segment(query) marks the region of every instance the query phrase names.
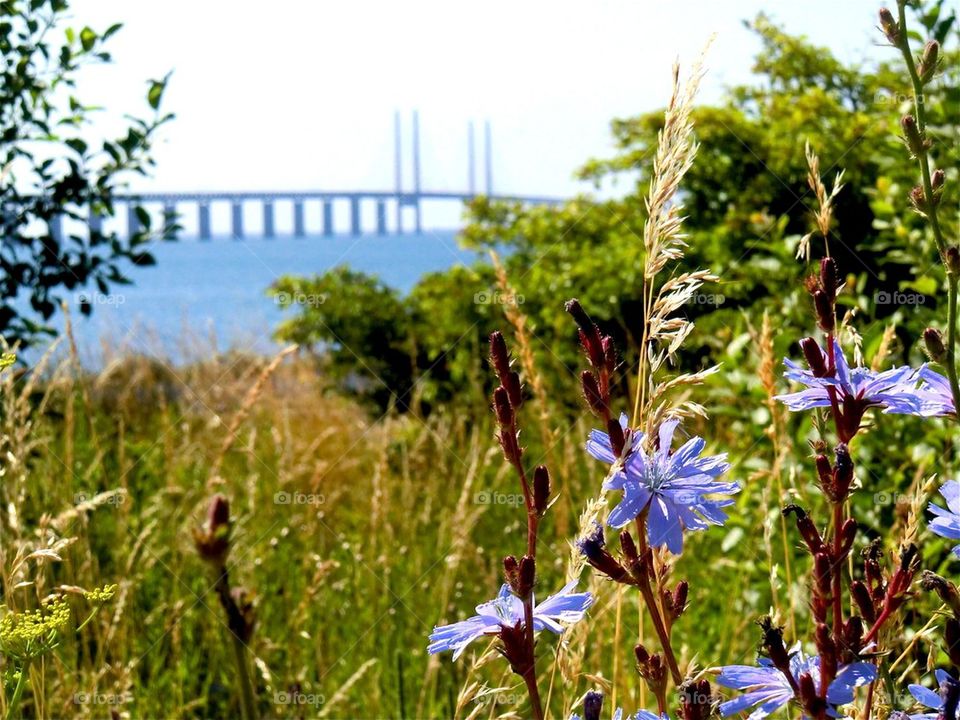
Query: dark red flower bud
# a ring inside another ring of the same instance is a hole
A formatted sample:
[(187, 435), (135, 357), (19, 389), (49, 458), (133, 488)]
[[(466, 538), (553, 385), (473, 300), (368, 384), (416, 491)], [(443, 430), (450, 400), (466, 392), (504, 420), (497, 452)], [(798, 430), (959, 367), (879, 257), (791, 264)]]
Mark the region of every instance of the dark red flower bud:
[(498, 423), (501, 428), (509, 428), (513, 426), (515, 417), (508, 393), (506, 389), (501, 386), (495, 389), (493, 395), (493, 407)]
[(525, 599), (529, 596), (533, 589), (535, 581), (536, 570), (534, 557), (524, 555), (519, 562), (517, 577), (517, 586), (516, 591), (519, 598)]
[(848, 518), (841, 527), (840, 536), (840, 557), (835, 560), (840, 563), (849, 553), (855, 540), (858, 527), (858, 523), (852, 518)]
[(945, 174), (943, 170), (938, 168), (939, 169), (934, 170), (931, 176), (931, 188), (937, 197), (942, 191), (945, 181)]
[(818, 290), (813, 293), (814, 304), (819, 327), (826, 333), (833, 333), (835, 329), (835, 319), (833, 299), (822, 290)]
[(673, 592), (670, 605), (671, 605), (672, 616), (674, 620), (678, 619), (685, 611), (687, 604), (689, 589), (689, 585), (686, 580), (682, 580), (677, 585)]
[(796, 514), (796, 524), (811, 554), (815, 555), (823, 551), (824, 547), (822, 538), (814, 523), (800, 506), (792, 504), (783, 508), (782, 512), (785, 517), (791, 514)]
[(801, 704), (812, 717), (820, 717), (826, 707), (826, 703), (824, 699), (820, 698), (817, 693), (815, 681), (809, 672), (802, 673), (798, 680), (800, 700)]
[(851, 594), (856, 605), (860, 613), (864, 618), (868, 624), (873, 625), (876, 620), (876, 612), (874, 603), (869, 591), (864, 583), (859, 580), (854, 580), (850, 587)]
[(504, 576), (507, 583), (515, 593), (517, 592), (519, 576), (519, 565), (517, 560), (514, 555), (509, 555), (503, 558)]
[(595, 376), (590, 370), (583, 370), (581, 374), (581, 385), (584, 397), (590, 410), (598, 417), (603, 417), (608, 411)]
[(814, 558), (814, 577), (817, 593), (823, 597), (829, 597), (831, 593), (832, 567), (830, 556), (825, 552), (820, 552)]
[(602, 339), (598, 328), (582, 307), (577, 299), (571, 299), (565, 305), (565, 309), (573, 318), (578, 325), (581, 343), (590, 363), (596, 370), (604, 366), (605, 356)]
[(839, 284), (838, 279), (838, 273), (835, 260), (831, 257), (826, 257), (821, 260), (820, 269), (820, 286), (829, 299), (836, 298), (837, 289)]
[(533, 494), (534, 508), (539, 517), (544, 514), (548, 506), (551, 489), (551, 485), (549, 473), (545, 466), (541, 465), (535, 468), (533, 482)]
[(194, 530), (194, 540), (196, 549), (202, 558), (216, 565), (223, 565), (229, 553), (231, 525), (229, 500), (219, 493), (213, 496), (208, 503), (206, 520), (202, 528)]
[(604, 353), (604, 365), (608, 374), (612, 374), (615, 370), (617, 365), (617, 353), (616, 348), (611, 337), (605, 335), (602, 339), (602, 345)]
[(510, 363), (509, 354), (504, 337), (500, 331), (495, 331), (489, 336), (491, 362), (499, 379), (503, 382), (503, 378), (510, 372)]
[(913, 187), (910, 192), (908, 197), (913, 208), (922, 214), (926, 214), (928, 212), (929, 208), (926, 196), (923, 187), (918, 185)]
[(611, 418), (608, 422), (607, 426), (608, 434), (613, 452), (616, 457), (621, 457), (623, 453), (626, 441), (623, 429), (618, 420)]
[(816, 340), (811, 337), (801, 339), (800, 343), (804, 356), (811, 371), (815, 377), (826, 377), (828, 374), (828, 366), (824, 354)]

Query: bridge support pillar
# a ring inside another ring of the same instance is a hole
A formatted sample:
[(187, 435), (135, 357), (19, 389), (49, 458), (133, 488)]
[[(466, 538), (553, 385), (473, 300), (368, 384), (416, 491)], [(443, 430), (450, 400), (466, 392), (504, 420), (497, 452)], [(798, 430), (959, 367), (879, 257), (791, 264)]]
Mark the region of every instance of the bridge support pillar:
[(361, 235), (360, 220), (360, 203), (358, 197), (350, 197), (350, 204), (351, 230), (351, 235), (356, 236)]
[(265, 200), (263, 204), (263, 214), (264, 236), (267, 238), (275, 238), (274, 215), (274, 205), (272, 200)]
[(127, 227), (128, 237), (132, 237), (141, 231), (140, 223), (136, 211), (136, 204), (131, 202), (127, 206)]
[(421, 208), (419, 196), (418, 196), (415, 203), (415, 231), (417, 235), (420, 235), (422, 231), (421, 216)]
[(293, 205), (294, 215), (294, 233), (295, 237), (305, 237), (304, 207), (303, 200), (295, 200)]
[[(164, 206), (164, 230), (176, 224), (178, 219), (178, 215), (175, 203), (166, 203)], [(174, 232), (174, 237), (177, 235)]]
[(323, 200), (323, 226), (322, 231), (324, 236), (332, 236), (334, 231), (333, 220), (333, 210), (332, 201), (328, 200)]
[(91, 236), (98, 236), (102, 235), (102, 227), (103, 217), (97, 212), (91, 209), (89, 216), (88, 223)]
[(243, 205), (241, 201), (234, 201), (232, 204), (232, 235), (235, 240), (243, 239), (244, 235), (243, 222)]
[(387, 235), (386, 208), (386, 203), (382, 200), (377, 200), (377, 235)]
[(63, 239), (63, 219), (61, 215), (57, 215), (49, 221), (49, 229), (52, 236), (58, 243), (62, 243)]
[(210, 205), (204, 201), (198, 204), (199, 216), (198, 226), (199, 234), (199, 238), (206, 241), (211, 239)]

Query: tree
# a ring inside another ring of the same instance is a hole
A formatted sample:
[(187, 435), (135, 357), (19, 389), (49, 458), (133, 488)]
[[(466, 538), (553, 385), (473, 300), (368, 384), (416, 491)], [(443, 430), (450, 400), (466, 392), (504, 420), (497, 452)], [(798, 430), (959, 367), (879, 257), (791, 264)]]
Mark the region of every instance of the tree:
[[(159, 127), (173, 117), (159, 110), (168, 78), (149, 81), (146, 100), (152, 114), (148, 119), (130, 118), (126, 132), (115, 139), (95, 143), (89, 136), (89, 120), (95, 109), (75, 95), (77, 71), (84, 65), (111, 61), (105, 44), (122, 26), (115, 24), (105, 30), (64, 28), (68, 0), (5, 0), (0, 3), (0, 56), (3, 66), (3, 81), (0, 85), (0, 200), (3, 240), (0, 249), (0, 332), (8, 342), (19, 341), (26, 345), (50, 330), (44, 326), (64, 298), (62, 291), (94, 286), (100, 293), (108, 294), (111, 284), (129, 282), (124, 275), (125, 266), (154, 264), (146, 245), (158, 235), (170, 239), (176, 227), (167, 220), (158, 233), (151, 233), (150, 215), (139, 205), (135, 210), (139, 228), (124, 237), (115, 232), (105, 232), (96, 219), (115, 215), (118, 195), (127, 177), (146, 173), (153, 164), (151, 144)], [(64, 220), (85, 225), (83, 232), (63, 235)], [(80, 311), (89, 315), (93, 305), (80, 301)], [(29, 310), (23, 309), (23, 299), (29, 299)]]

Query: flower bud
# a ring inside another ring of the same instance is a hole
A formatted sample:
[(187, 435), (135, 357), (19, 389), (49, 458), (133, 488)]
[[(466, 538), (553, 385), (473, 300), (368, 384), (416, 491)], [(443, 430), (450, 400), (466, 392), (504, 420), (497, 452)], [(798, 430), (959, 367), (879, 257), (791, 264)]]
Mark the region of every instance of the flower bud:
[(674, 620), (678, 619), (686, 610), (689, 590), (689, 585), (686, 580), (682, 580), (677, 585), (672, 594), (671, 605), (672, 615)]
[(914, 117), (908, 114), (901, 117), (901, 126), (903, 133), (904, 140), (913, 156), (919, 157), (925, 154), (927, 149), (927, 145)]
[(818, 696), (815, 682), (812, 676), (809, 672), (805, 672), (800, 675), (798, 680), (800, 700), (802, 705), (809, 715), (813, 717), (820, 717), (826, 706), (825, 701)]
[(931, 592), (935, 592), (943, 603), (949, 606), (956, 617), (960, 618), (960, 593), (955, 585), (951, 582), (933, 572), (928, 570), (924, 570), (921, 575), (921, 587), (926, 591)]
[(631, 580), (627, 571), (606, 549), (605, 544), (603, 526), (595, 522), (594, 531), (577, 541), (577, 547), (586, 558), (589, 564), (599, 572), (617, 582), (631, 584)]
[(945, 174), (943, 170), (938, 168), (939, 169), (934, 170), (931, 176), (931, 184), (932, 190), (936, 193), (942, 191), (945, 181)]
[(862, 619), (857, 616), (853, 616), (844, 624), (842, 636), (843, 640), (843, 644), (840, 660), (840, 664), (848, 664), (853, 662), (863, 645), (863, 637), (864, 629)]
[(231, 606), (224, 605), (228, 618), (228, 627), (245, 645), (250, 643), (257, 622), (252, 592), (243, 587), (231, 588), (230, 595)]
[(607, 426), (608, 434), (613, 452), (616, 457), (620, 457), (623, 453), (626, 441), (623, 429), (618, 420), (611, 418), (608, 422)]
[(605, 354), (602, 339), (598, 328), (585, 311), (576, 298), (567, 301), (564, 308), (573, 318), (578, 326), (581, 342), (588, 360), (595, 369), (603, 367), (605, 363)]
[(811, 337), (805, 337), (800, 342), (801, 348), (808, 365), (815, 377), (826, 377), (828, 373), (828, 368), (824, 354), (816, 340)]
[(909, 200), (912, 206), (918, 213), (925, 214), (928, 212), (929, 208), (924, 190), (922, 186), (918, 185), (912, 188), (909, 194)]
[(924, 47), (919, 63), (917, 65), (917, 70), (921, 83), (926, 84), (932, 79), (936, 71), (938, 63), (940, 46), (936, 40), (929, 40)]
[(680, 720), (707, 720), (711, 717), (714, 700), (711, 694), (711, 687), (707, 680), (685, 682), (680, 688), (680, 707), (679, 716)]
[(876, 611), (874, 603), (869, 591), (864, 583), (860, 580), (856, 580), (851, 583), (850, 591), (854, 601), (860, 613), (867, 622), (871, 626), (876, 622)]
[(509, 374), (510, 370), (510, 362), (509, 355), (505, 340), (500, 331), (495, 331), (489, 336), (490, 350), (490, 357), (496, 373), (502, 384), (505, 376)]
[(898, 45), (900, 36), (899, 28), (898, 24), (891, 13), (887, 8), (882, 8), (879, 12), (880, 28), (890, 43), (894, 45)]
[(517, 576), (517, 595), (522, 599), (526, 599), (530, 594), (534, 586), (536, 572), (535, 561), (533, 557), (525, 555), (519, 561)]
[(855, 540), (857, 531), (859, 527), (857, 521), (852, 518), (848, 518), (841, 527), (840, 536), (840, 557), (836, 558), (837, 563), (843, 560), (849, 553)]
[(594, 691), (589, 691), (585, 696), (583, 704), (584, 720), (600, 720), (603, 702), (603, 697), (602, 693)]
[(836, 297), (838, 285), (838, 276), (836, 262), (832, 257), (826, 257), (821, 260), (820, 269), (820, 284), (821, 288), (827, 295), (831, 299)]
[(762, 632), (761, 646), (774, 667), (784, 672), (790, 672), (790, 661), (789, 654), (784, 644), (782, 628), (774, 625), (772, 620), (768, 615), (760, 618), (759, 622)]
[(230, 511), (229, 502), (226, 497), (220, 494), (215, 494), (209, 501), (206, 520), (202, 528), (194, 529), (194, 541), (196, 549), (202, 558), (218, 566), (222, 566), (225, 562), (229, 551), (232, 523), (230, 519)]
[(594, 373), (588, 370), (584, 370), (581, 374), (581, 385), (583, 394), (589, 408), (597, 417), (603, 417), (608, 410), (602, 396)]
[(946, 249), (945, 258), (947, 271), (954, 275), (960, 275), (960, 249), (956, 246), (951, 246)]
[(535, 468), (533, 482), (533, 494), (534, 508), (539, 517), (544, 514), (548, 506), (551, 489), (551, 485), (549, 473), (545, 466), (541, 465)]
[(835, 328), (834, 301), (822, 290), (818, 290), (813, 293), (814, 305), (816, 313), (818, 325), (825, 333), (833, 333)]
[(848, 447), (845, 443), (839, 443), (835, 449), (835, 470), (834, 474), (838, 500), (844, 500), (848, 494), (854, 478), (854, 465)]
[(602, 340), (602, 345), (604, 353), (604, 362), (606, 371), (611, 374), (615, 371), (617, 364), (617, 351), (612, 338), (608, 336), (604, 336)]
[(814, 523), (805, 512), (802, 508), (795, 504), (791, 504), (783, 508), (782, 513), (785, 516), (795, 513), (797, 527), (807, 546), (812, 555), (822, 552), (824, 549), (822, 538)]
[(932, 361), (940, 363), (944, 362), (946, 358), (946, 349), (942, 333), (938, 330), (929, 326), (923, 333), (923, 338), (927, 355)]

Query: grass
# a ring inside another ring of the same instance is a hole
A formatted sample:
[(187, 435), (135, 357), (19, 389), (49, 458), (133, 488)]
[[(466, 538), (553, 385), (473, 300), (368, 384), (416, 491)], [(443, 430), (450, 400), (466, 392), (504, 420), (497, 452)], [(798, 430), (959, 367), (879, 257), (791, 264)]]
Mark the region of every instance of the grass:
[[(482, 646), (457, 663), (425, 654), (426, 636), (435, 623), (460, 619), (497, 590), (502, 555), (517, 551), (523, 514), (486, 417), (444, 409), (427, 419), (390, 413), (380, 418), (331, 390), (307, 361), (225, 356), (177, 369), (139, 357), (117, 358), (98, 374), (83, 373), (69, 357), (27, 375), (4, 374), (0, 391), (4, 469), (1, 559), (4, 602), (9, 608), (30, 609), (58, 587), (118, 584), (117, 595), (77, 637), (65, 637), (57, 651), (32, 671), (22, 707), (26, 717), (101, 717), (112, 710), (133, 717), (238, 717), (239, 710), (231, 651), (211, 575), (192, 547), (192, 529), (201, 523), (205, 501), (216, 490), (231, 498), (236, 525), (229, 565), (232, 581), (256, 592), (257, 625), (250, 648), (260, 710), (264, 717), (481, 718), (524, 716), (524, 690)], [(757, 357), (741, 378), (704, 388), (723, 408), (726, 420), (690, 428), (709, 437), (714, 450), (733, 450), (734, 476), (745, 485), (728, 527), (695, 536), (674, 572), (691, 582), (691, 609), (676, 628), (678, 654), (701, 667), (752, 659), (756, 639), (751, 623), (771, 606), (804, 629), (804, 563), (793, 536), (784, 537), (776, 509), (786, 499), (811, 502), (802, 441), (781, 416), (771, 437)], [(540, 668), (551, 717), (565, 717), (585, 690), (598, 686), (616, 687), (618, 701), (630, 708), (647, 701), (632, 667), (632, 645), (641, 633), (635, 598), (583, 574), (600, 596), (588, 620), (557, 642), (542, 639)], [(543, 528), (541, 594), (555, 590), (571, 570), (569, 541), (576, 536), (580, 511), (596, 494), (603, 472), (580, 449), (590, 425), (586, 415), (553, 410), (548, 416), (529, 410), (524, 419), (530, 461), (549, 457), (560, 497)], [(877, 482), (917, 487), (931, 467), (904, 478), (905, 467), (876, 469)], [(897, 509), (871, 501), (865, 515), (882, 527)], [(53, 547), (60, 560), (40, 555), (11, 572), (16, 557)], [(913, 653), (920, 657), (930, 648), (919, 642)]]

